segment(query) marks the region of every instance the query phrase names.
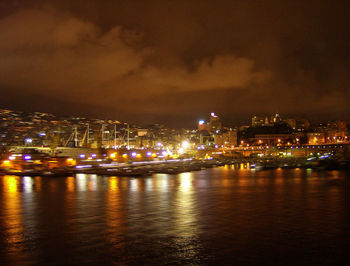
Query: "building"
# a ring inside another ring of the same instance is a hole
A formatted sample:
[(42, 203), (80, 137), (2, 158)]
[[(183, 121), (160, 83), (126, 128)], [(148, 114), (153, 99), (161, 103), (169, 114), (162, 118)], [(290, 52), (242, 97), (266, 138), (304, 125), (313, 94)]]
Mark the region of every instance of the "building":
[(216, 145), (220, 147), (227, 146), (231, 147), (233, 146), (237, 146), (237, 131), (235, 130), (230, 130), (219, 134), (215, 134), (214, 137), (214, 141)]
[(310, 145), (317, 144), (324, 144), (325, 142), (325, 133), (321, 132), (311, 132), (307, 133), (308, 144), (312, 144)]
[(221, 131), (222, 129), (222, 123), (219, 117), (214, 114), (216, 113), (211, 113), (210, 118), (210, 120), (209, 125), (212, 132), (214, 132)]
[(210, 125), (203, 120), (200, 120), (198, 123), (198, 128), (197, 126), (198, 131), (202, 131), (204, 130), (208, 132), (212, 131), (211, 130), (211, 129)]
[(290, 140), (291, 142), (292, 135), (290, 134), (283, 134), (273, 133), (271, 134), (256, 134), (254, 138), (250, 139), (249, 138), (249, 142), (253, 144), (264, 145), (274, 146), (277, 145), (282, 145), (288, 143)]
[(265, 124), (265, 119), (262, 117), (254, 116), (252, 117), (251, 126), (253, 127), (257, 127), (264, 126)]

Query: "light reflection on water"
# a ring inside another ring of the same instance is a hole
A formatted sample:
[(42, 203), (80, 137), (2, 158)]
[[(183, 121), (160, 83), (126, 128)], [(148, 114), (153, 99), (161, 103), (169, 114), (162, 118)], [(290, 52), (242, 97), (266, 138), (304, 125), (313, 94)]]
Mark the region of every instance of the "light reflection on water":
[(345, 254), (349, 236), (349, 172), (343, 171), (316, 172), (308, 169), (256, 171), (251, 171), (247, 165), (237, 165), (175, 175), (159, 174), (144, 178), (106, 177), (84, 174), (62, 178), (25, 177), (7, 176), (0, 177), (1, 185), (0, 196), (2, 203), (0, 211), (0, 261), (13, 264), (24, 263), (37, 264), (104, 263), (117, 262), (129, 264), (190, 264), (252, 263), (280, 254), (275, 260), (283, 264), (304, 261), (315, 263), (335, 262)]
[(18, 256), (23, 258), (24, 246), (23, 247), (24, 237), (24, 232), (22, 207), (22, 201), (20, 193), (20, 186), (21, 178), (14, 176), (2, 176), (3, 189), (1, 207), (2, 211), (1, 224), (2, 234), (5, 239), (4, 254), (10, 257), (11, 262), (13, 256)]

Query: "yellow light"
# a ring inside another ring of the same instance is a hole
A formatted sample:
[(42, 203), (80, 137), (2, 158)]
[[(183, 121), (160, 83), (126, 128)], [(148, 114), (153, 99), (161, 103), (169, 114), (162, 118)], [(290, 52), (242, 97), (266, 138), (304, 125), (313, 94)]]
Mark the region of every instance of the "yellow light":
[(157, 155), (158, 154), (154, 153), (153, 152), (152, 157), (157, 157)]
[(141, 154), (137, 154), (136, 157), (137, 158), (141, 158)]
[(67, 164), (72, 166), (75, 165), (76, 165), (76, 160), (75, 160), (72, 158), (67, 158), (66, 163), (67, 161)]
[(129, 156), (127, 154), (123, 154), (122, 156), (123, 158), (127, 158)]
[(9, 166), (11, 165), (11, 162), (8, 160), (4, 160), (3, 162), (3, 166), (6, 166), (4, 167)]
[(112, 159), (116, 157), (116, 153), (112, 153), (111, 155), (110, 153), (110, 158), (112, 158)]

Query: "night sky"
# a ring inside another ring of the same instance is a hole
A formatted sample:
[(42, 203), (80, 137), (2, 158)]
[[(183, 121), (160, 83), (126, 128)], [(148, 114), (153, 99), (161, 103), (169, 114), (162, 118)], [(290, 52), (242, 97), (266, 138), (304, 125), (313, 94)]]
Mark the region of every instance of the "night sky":
[(350, 120), (349, 37), (350, 27), (349, 19), (350, 1), (277, 0), (273, 1), (207, 1), (203, 0), (195, 1), (130, 1), (70, 0), (20, 1), (2, 0), (0, 4), (0, 108), (9, 108), (17, 110), (51, 112), (58, 114), (103, 117), (139, 123), (165, 123), (172, 126), (194, 126), (194, 122), (214, 111), (230, 123), (247, 122), (253, 114), (269, 114), (278, 111), (282, 117), (290, 116), (305, 117), (315, 121), (330, 119), (341, 119)]

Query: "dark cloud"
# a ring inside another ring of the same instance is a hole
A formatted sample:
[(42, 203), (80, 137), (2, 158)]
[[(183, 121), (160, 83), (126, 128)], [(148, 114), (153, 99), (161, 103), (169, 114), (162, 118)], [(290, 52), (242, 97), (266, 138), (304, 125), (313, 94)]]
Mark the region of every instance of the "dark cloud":
[[(169, 124), (183, 123), (188, 125), (190, 120), (212, 110), (220, 113), (230, 121), (240, 121), (255, 113), (279, 112), (292, 115), (305, 115), (315, 119), (326, 114), (326, 118), (336, 118), (340, 114), (347, 119), (349, 115), (349, 66), (346, 29), (346, 14), (347, 2), (334, 4), (326, 1), (309, 1), (305, 3), (294, 1), (208, 1), (113, 1), (53, 1), (8, 1), (0, 7), (0, 59), (0, 89), (5, 96), (11, 87), (12, 100), (1, 100), (3, 105), (22, 106), (40, 111), (53, 110), (57, 113), (90, 114), (119, 119), (132, 119), (137, 122), (151, 122), (164, 121), (169, 116)], [(35, 104), (34, 98), (52, 102)]]

